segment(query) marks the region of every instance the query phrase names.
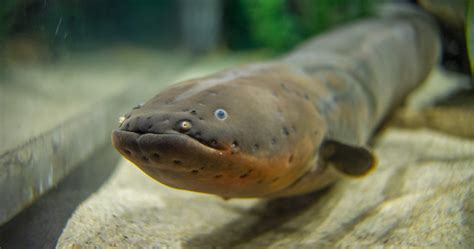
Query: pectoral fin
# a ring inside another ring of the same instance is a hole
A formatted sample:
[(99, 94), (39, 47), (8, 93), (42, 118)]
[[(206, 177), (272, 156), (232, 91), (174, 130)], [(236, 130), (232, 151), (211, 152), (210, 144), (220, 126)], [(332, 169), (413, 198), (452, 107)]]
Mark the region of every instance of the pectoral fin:
[(355, 177), (365, 176), (369, 172), (376, 167), (377, 161), (375, 155), (366, 148), (360, 146), (356, 146), (332, 140), (329, 140), (324, 142), (321, 148), (321, 154), (325, 162), (334, 167), (343, 174)]

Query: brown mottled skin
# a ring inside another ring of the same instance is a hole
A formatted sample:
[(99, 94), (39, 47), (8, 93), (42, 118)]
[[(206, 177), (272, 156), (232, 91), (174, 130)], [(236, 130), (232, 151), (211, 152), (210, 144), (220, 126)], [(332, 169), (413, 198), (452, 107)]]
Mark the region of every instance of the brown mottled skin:
[[(429, 20), (421, 14), (411, 13), (365, 20), (322, 35), (304, 45), (280, 60), (248, 65), (174, 85), (160, 93), (144, 104), (132, 110), (125, 118), (119, 129), (113, 131), (112, 138), (113, 144), (118, 151), (147, 174), (163, 184), (176, 188), (213, 194), (228, 198), (239, 197), (278, 197), (307, 193), (327, 186), (343, 175), (362, 176), (375, 167), (375, 157), (364, 146), (385, 115), (411, 90), (425, 78), (435, 63), (438, 52), (438, 39), (436, 31)], [(227, 118), (221, 121), (215, 113), (219, 108), (227, 111)]]

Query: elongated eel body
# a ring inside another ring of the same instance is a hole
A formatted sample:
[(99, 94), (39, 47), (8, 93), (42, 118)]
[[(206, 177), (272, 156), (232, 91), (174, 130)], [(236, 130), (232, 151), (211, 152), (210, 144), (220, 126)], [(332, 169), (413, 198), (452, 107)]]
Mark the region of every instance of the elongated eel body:
[(171, 187), (213, 194), (227, 198), (242, 197), (276, 197), (302, 194), (317, 190), (329, 185), (342, 176), (363, 176), (376, 166), (375, 156), (364, 146), (384, 117), (414, 88), (425, 79), (438, 58), (439, 42), (436, 30), (429, 19), (420, 13), (411, 12), (400, 15), (394, 15), (364, 20), (324, 34), (310, 41), (281, 59), (264, 63), (247, 65), (201, 78), (189, 80), (172, 86), (124, 116), (119, 129), (112, 131), (112, 144), (125, 157), (154, 179)]

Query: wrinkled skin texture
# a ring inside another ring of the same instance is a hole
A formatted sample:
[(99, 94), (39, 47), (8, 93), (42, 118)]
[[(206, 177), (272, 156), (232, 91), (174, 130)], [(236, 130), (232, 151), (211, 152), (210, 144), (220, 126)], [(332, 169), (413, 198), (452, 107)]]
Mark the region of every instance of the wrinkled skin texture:
[[(280, 197), (306, 193), (327, 186), (343, 175), (362, 176), (375, 167), (376, 159), (364, 146), (384, 116), (410, 91), (424, 79), (435, 62), (438, 51), (438, 41), (435, 29), (425, 17), (417, 14), (411, 14), (401, 17), (388, 17), (363, 21), (326, 34), (309, 42), (280, 60), (266, 63), (249, 65), (229, 70), (202, 78), (191, 80), (172, 86), (125, 116), (122, 125), (112, 133), (112, 143), (120, 153), (156, 180), (171, 187), (219, 195), (226, 198), (237, 197)], [(226, 111), (224, 118), (215, 115), (218, 108)]]

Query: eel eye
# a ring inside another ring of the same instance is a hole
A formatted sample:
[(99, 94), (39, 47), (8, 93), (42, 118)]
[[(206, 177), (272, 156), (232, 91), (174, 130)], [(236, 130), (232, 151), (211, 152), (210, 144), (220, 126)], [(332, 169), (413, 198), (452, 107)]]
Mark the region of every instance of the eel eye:
[(217, 109), (214, 114), (217, 119), (222, 120), (223, 120), (227, 119), (228, 115), (226, 111), (223, 109)]
[(190, 121), (184, 120), (185, 121), (181, 121), (179, 124), (179, 129), (182, 131), (187, 131), (191, 129), (192, 127), (192, 123)]

